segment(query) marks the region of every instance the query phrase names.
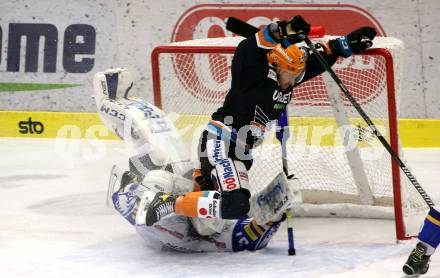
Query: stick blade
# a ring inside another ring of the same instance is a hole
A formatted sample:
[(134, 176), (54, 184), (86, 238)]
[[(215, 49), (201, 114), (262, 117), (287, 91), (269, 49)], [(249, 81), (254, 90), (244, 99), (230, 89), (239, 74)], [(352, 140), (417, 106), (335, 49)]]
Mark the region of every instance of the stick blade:
[(226, 29), (236, 34), (247, 38), (253, 35), (259, 31), (260, 30), (256, 27), (251, 25), (237, 18), (233, 17), (230, 17), (226, 19)]

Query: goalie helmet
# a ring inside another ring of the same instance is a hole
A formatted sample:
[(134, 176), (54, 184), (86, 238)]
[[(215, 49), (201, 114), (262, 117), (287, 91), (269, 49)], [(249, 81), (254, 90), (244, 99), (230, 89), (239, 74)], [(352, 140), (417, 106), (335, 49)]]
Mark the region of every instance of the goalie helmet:
[(300, 74), (304, 71), (305, 67), (305, 63), (307, 58), (307, 52), (299, 48), (295, 45), (290, 45), (289, 47), (285, 48), (282, 47), (281, 44), (277, 44), (267, 55), (267, 58), (270, 64), (273, 64), (296, 75)]
[(94, 79), (93, 83), (96, 96), (97, 100), (101, 100), (106, 98), (113, 100), (123, 98), (127, 98), (133, 95), (133, 78), (131, 74), (127, 69), (123, 68), (117, 68), (113, 69), (109, 69), (103, 72), (96, 73)]

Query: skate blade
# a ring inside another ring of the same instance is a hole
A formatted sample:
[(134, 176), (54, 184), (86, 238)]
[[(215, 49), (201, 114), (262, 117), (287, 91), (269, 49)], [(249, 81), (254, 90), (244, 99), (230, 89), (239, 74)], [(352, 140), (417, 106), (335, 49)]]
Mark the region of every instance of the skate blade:
[(404, 275), (400, 277), (405, 278), (416, 278), (421, 276), (423, 274), (418, 274), (410, 275), (404, 274)]
[(121, 170), (116, 166), (118, 165), (113, 165), (113, 166), (110, 173), (107, 192), (106, 206), (109, 208), (113, 208), (112, 196), (115, 191), (114, 190), (116, 185), (119, 184), (120, 184), (121, 176)]

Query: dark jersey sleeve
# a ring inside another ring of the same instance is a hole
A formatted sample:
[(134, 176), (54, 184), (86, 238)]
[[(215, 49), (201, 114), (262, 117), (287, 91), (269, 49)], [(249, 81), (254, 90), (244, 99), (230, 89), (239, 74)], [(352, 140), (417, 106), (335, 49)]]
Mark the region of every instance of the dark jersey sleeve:
[(254, 86), (264, 78), (267, 74), (267, 70), (261, 70), (261, 68), (267, 69), (267, 61), (265, 58), (265, 51), (257, 47), (255, 36), (249, 38), (242, 41), (238, 46), (234, 54), (231, 67), (232, 82), (231, 87), (233, 89), (237, 89), (243, 91), (247, 90), (249, 88)]

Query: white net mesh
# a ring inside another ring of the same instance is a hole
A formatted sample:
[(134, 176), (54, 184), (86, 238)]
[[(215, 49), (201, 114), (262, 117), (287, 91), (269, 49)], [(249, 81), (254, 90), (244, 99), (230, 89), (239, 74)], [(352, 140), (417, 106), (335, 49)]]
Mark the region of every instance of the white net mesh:
[[(375, 137), (349, 101), (341, 94), (344, 109), (351, 127), (338, 127), (335, 114), (329, 99), (329, 90), (335, 90), (339, 93), (332, 80), (323, 75), (314, 78), (295, 88), (293, 99), (288, 107), (290, 136), (287, 143), (289, 171), (295, 174), (302, 184), (303, 203), (320, 204), (333, 204), (340, 203), (363, 204), (358, 188), (359, 180), (350, 164), (363, 167), (366, 177), (365, 183), (371, 190), (375, 206), (393, 206), (393, 183), (402, 193), (402, 206), (405, 222), (418, 223), (413, 217), (423, 217), (426, 205), (401, 171), (399, 179), (393, 178), (390, 156)], [(170, 47), (158, 52), (158, 68), (154, 69), (159, 75), (155, 98), (166, 113), (177, 113), (175, 124), (182, 132), (182, 136), (188, 144), (197, 143), (201, 131), (206, 125), (210, 116), (222, 103), (231, 83), (230, 68), (233, 52), (230, 46), (236, 46), (239, 40), (226, 38), (175, 43)], [(390, 114), (392, 122), (397, 116), (395, 111), (389, 109), (390, 92), (398, 94), (399, 86), (401, 45), (400, 41), (389, 38), (377, 38), (374, 43), (381, 48), (385, 47), (393, 56), (384, 55), (382, 50), (373, 50), (364, 55), (355, 55), (345, 60), (339, 59), (333, 68), (357, 101), (373, 121), (385, 138), (390, 142)], [(249, 175), (253, 193), (262, 189), (282, 170), (281, 151), (280, 145), (272, 132), (260, 147), (253, 151), (254, 163)], [(351, 146), (356, 146), (362, 161), (354, 163), (347, 159), (347, 149), (352, 150)], [(416, 235), (418, 225), (407, 224), (405, 235)], [(358, 216), (366, 216), (363, 209)], [(392, 56), (395, 62), (389, 61)], [(393, 136), (397, 139), (397, 131)]]

